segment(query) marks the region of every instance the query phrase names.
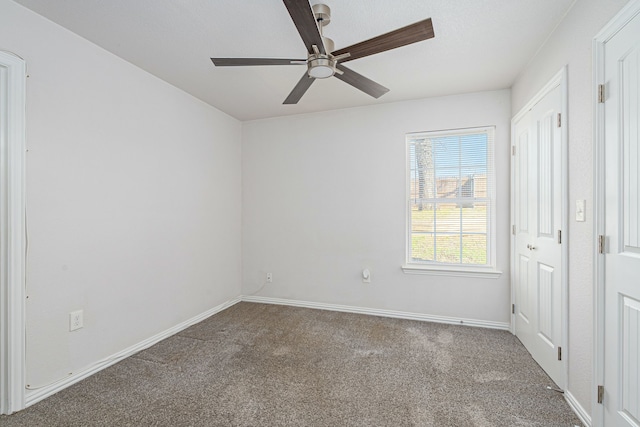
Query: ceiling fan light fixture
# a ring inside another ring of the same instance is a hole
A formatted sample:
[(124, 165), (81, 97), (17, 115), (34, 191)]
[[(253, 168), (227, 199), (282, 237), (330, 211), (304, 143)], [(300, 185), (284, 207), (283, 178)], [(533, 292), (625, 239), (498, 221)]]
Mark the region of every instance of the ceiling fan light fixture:
[(323, 55), (311, 55), (307, 63), (308, 67), (308, 75), (313, 78), (321, 79), (328, 78), (334, 75), (336, 71), (335, 67), (336, 63), (335, 61)]

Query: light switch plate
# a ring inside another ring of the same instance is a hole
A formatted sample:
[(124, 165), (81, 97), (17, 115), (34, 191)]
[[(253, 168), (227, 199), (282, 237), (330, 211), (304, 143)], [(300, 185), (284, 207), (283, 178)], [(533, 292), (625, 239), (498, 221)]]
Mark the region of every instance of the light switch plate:
[(585, 213), (586, 209), (586, 200), (576, 200), (576, 221), (581, 222), (582, 222), (586, 221), (586, 217)]

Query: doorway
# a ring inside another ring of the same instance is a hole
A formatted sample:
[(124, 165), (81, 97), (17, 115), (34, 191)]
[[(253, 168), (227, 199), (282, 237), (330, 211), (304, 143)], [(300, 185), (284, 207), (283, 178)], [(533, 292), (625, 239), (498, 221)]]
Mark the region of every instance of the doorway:
[(26, 66), (24, 60), (11, 53), (0, 51), (0, 413), (8, 414), (24, 408), (25, 336), (24, 304), (25, 300), (25, 202), (24, 186), (25, 160), (25, 106)]
[(567, 331), (567, 235), (566, 176), (567, 172), (566, 117), (566, 69), (562, 69), (512, 120), (512, 163), (511, 194), (512, 240), (511, 263), (512, 303), (512, 331), (520, 340), (535, 360), (547, 373), (561, 390), (566, 387)]

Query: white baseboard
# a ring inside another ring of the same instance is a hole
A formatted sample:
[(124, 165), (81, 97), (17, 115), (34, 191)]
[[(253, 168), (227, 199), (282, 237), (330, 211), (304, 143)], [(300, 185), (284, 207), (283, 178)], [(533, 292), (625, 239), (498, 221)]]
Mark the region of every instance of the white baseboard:
[[(509, 323), (440, 316), (406, 312), (350, 306), (255, 296), (242, 296), (228, 301), (189, 319), (98, 362), (91, 366), (49, 385), (36, 390), (27, 390), (25, 397), (26, 408), (116, 363), (165, 339), (197, 323), (242, 301), (271, 304), (292, 306), (343, 312), (364, 314), (377, 316), (451, 324), (463, 325), (505, 330), (509, 330)], [(565, 394), (571, 406), (583, 421), (585, 416), (589, 421), (586, 425), (590, 427), (590, 418), (578, 403), (573, 399), (573, 404)]]
[(591, 417), (575, 398), (568, 390), (565, 390), (564, 395), (565, 399), (571, 408), (581, 420), (585, 427), (591, 427)]
[(510, 324), (506, 322), (499, 322), (471, 319), (450, 317), (398, 311), (332, 304), (320, 303), (276, 298), (257, 296), (241, 296), (242, 301), (260, 303), (301, 307), (333, 311), (364, 314), (377, 316), (442, 323), (480, 327), (503, 330), (509, 330)]
[(221, 304), (175, 326), (159, 333), (111, 356), (98, 362), (93, 365), (78, 372), (72, 374), (50, 385), (34, 390), (27, 390), (25, 397), (26, 408), (106, 368), (119, 362), (124, 359), (161, 341), (207, 318), (232, 306), (241, 301), (240, 296)]

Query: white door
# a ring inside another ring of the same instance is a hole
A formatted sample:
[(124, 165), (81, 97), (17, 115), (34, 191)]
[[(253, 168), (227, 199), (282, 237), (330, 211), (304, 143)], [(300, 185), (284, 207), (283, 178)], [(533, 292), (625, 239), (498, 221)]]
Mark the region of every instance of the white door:
[(561, 87), (558, 85), (551, 90), (525, 114), (514, 123), (514, 142), (515, 147), (514, 164), (514, 216), (515, 236), (514, 255), (515, 333), (534, 358), (560, 388), (564, 388), (564, 377), (561, 359), (562, 324), (562, 253), (559, 233), (562, 225), (562, 138), (559, 116), (562, 105)]
[(604, 408), (605, 426), (620, 427), (640, 426), (640, 124), (640, 18), (638, 15), (629, 22), (604, 45), (605, 62), (604, 66), (606, 101), (604, 105), (605, 147), (605, 239), (604, 320)]

